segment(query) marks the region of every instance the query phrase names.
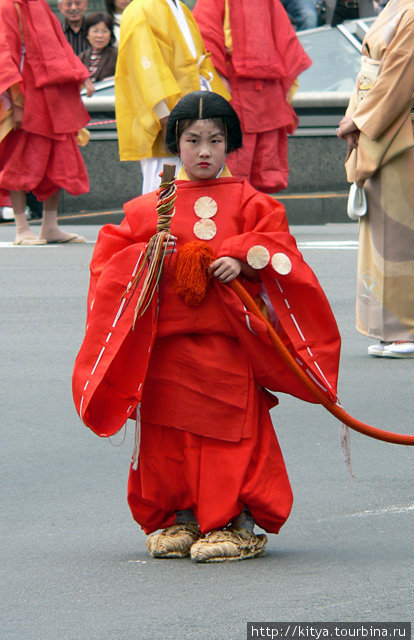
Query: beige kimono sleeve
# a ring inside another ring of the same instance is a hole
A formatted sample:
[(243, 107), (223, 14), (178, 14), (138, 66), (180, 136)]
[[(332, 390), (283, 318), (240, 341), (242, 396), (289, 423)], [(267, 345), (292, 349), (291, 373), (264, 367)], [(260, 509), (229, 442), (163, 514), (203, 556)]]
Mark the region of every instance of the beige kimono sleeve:
[[(407, 114), (413, 106), (414, 80), (414, 19), (411, 13), (405, 12), (396, 28), (396, 31), (388, 47), (384, 38), (379, 42), (379, 32), (373, 34), (372, 43), (369, 37), (365, 45), (366, 53), (371, 52), (371, 57), (382, 60), (380, 72), (373, 85), (362, 102), (360, 102), (351, 116), (357, 127), (371, 139), (375, 140), (393, 123), (400, 117)], [(378, 50), (379, 56), (374, 56)]]

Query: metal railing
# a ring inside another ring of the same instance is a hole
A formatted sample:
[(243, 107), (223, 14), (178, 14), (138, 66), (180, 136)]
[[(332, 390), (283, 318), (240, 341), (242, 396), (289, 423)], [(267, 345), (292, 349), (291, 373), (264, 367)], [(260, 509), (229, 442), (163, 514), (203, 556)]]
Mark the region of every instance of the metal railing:
[[(292, 104), (294, 108), (306, 109), (307, 108), (325, 108), (336, 107), (341, 108), (347, 106), (351, 94), (348, 92), (300, 92), (300, 89), (295, 96)], [(115, 113), (115, 99), (113, 95), (106, 95), (104, 96), (93, 96), (89, 98), (84, 95), (83, 101), (89, 113), (103, 112)]]

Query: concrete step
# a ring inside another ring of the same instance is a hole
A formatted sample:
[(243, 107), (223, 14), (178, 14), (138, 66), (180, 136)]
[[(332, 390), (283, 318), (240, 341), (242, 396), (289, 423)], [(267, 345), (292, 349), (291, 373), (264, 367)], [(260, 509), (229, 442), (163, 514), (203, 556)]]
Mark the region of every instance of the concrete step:
[(317, 224), (338, 223), (351, 222), (346, 213), (346, 208), (348, 192), (330, 193), (316, 193), (309, 193), (275, 194), (276, 199), (283, 203), (285, 207), (289, 224), (301, 225), (306, 224), (312, 225)]

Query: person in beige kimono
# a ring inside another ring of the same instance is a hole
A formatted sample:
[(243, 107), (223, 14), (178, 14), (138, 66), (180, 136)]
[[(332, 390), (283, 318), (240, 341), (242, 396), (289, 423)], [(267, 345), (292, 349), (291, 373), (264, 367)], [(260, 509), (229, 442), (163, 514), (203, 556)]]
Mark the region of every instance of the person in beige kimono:
[(346, 166), (348, 181), (363, 185), (366, 193), (368, 213), (360, 219), (357, 288), (357, 331), (381, 341), (368, 347), (369, 355), (396, 358), (414, 358), (414, 136), (413, 132), (414, 100), (414, 0), (390, 0), (367, 33), (363, 42), (361, 70), (357, 77), (356, 87), (344, 118), (339, 123), (338, 136), (348, 142), (349, 150)]

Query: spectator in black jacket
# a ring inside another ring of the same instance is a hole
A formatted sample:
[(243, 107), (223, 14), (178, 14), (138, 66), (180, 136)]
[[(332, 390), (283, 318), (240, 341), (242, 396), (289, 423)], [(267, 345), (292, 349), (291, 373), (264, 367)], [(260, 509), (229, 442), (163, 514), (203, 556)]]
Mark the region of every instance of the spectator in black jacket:
[(84, 17), (88, 4), (88, 0), (59, 0), (58, 5), (60, 11), (64, 17), (61, 21), (62, 28), (66, 38), (74, 51), (76, 55), (78, 55), (89, 46), (88, 42), (85, 37), (83, 28), (85, 19)]

